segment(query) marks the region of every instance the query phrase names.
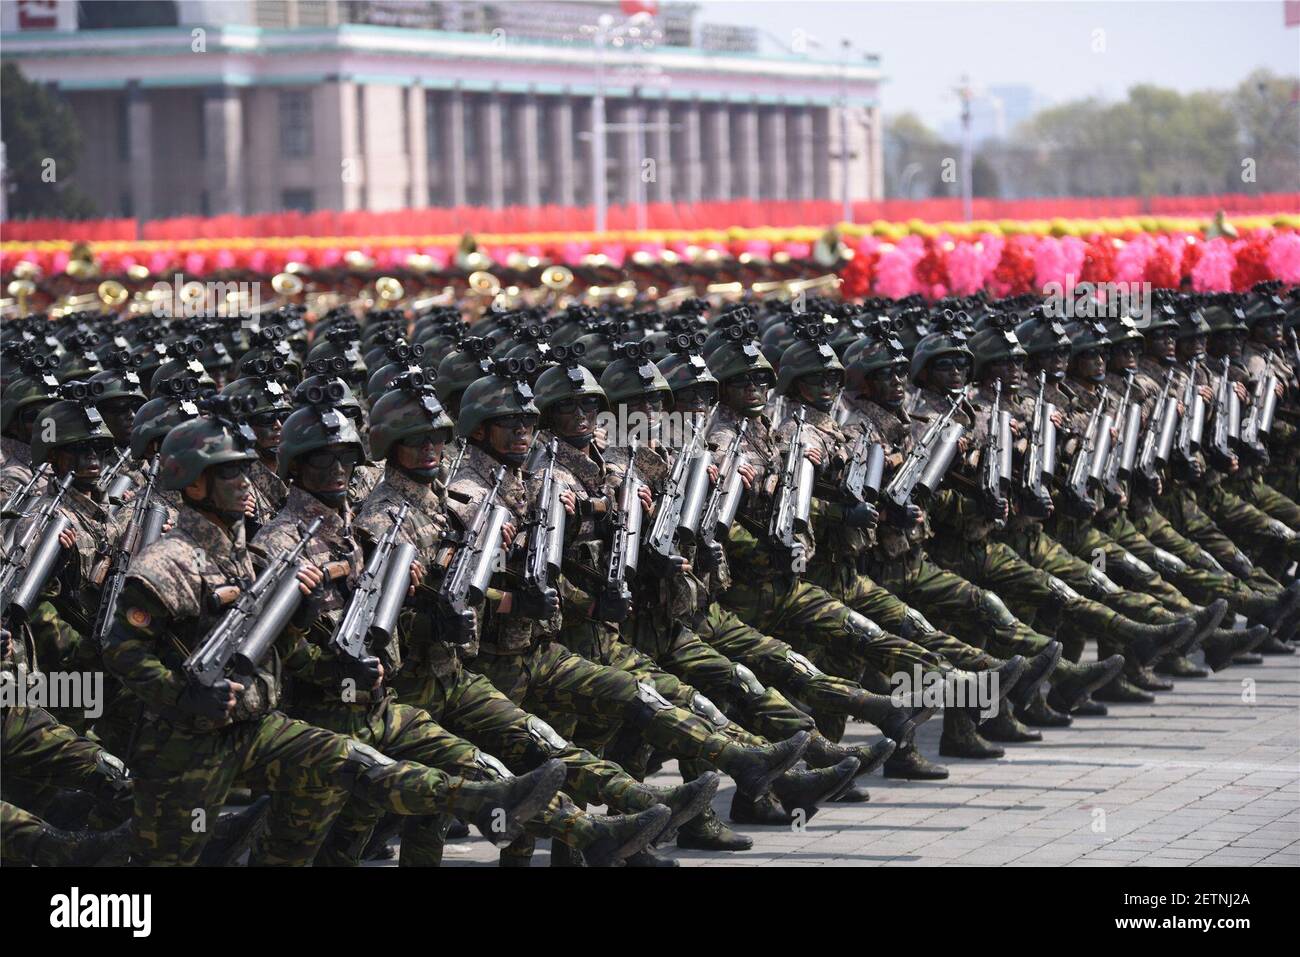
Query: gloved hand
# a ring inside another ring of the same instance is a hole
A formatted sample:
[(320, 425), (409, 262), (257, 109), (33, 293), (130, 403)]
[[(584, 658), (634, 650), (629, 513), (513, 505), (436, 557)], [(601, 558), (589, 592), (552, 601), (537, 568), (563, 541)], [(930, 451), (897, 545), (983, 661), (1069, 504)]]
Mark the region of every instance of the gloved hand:
[(844, 521), (847, 526), (853, 528), (873, 528), (878, 524), (879, 513), (875, 506), (870, 503), (863, 502), (846, 509), (844, 513)]
[(517, 617), (524, 617), (539, 620), (549, 619), (559, 611), (560, 601), (558, 591), (552, 587), (539, 594), (528, 591), (512, 592), (511, 614)]
[(628, 595), (602, 590), (597, 596), (593, 605), (592, 616), (596, 621), (621, 622), (627, 618), (630, 612), (630, 600)]
[(439, 634), (444, 640), (456, 645), (471, 645), (477, 637), (477, 617), (473, 610), (468, 608), (459, 613), (450, 610), (446, 610), (439, 613), (436, 618)]
[(369, 656), (360, 659), (343, 656), (338, 659), (338, 666), (341, 680), (353, 680), (357, 689), (370, 690), (380, 681), (383, 671), (380, 661), (377, 657)]
[(188, 684), (177, 701), (177, 708), (183, 712), (207, 719), (218, 720), (229, 716), (234, 710), (238, 692), (243, 690), (244, 686), (222, 678), (209, 687), (193, 682)]

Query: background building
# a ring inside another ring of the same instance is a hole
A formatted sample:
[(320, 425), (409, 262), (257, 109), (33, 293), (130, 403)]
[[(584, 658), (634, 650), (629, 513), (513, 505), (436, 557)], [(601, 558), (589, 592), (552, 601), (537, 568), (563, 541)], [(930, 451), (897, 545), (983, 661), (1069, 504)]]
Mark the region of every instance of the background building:
[[(85, 136), (77, 184), (96, 199), (101, 214), (150, 218), (320, 209), (385, 210), (425, 206), (587, 205), (594, 202), (592, 99), (604, 89), (607, 202), (614, 204), (744, 199), (841, 199), (846, 173), (850, 199), (880, 199), (883, 193), (878, 61), (860, 54), (855, 62), (759, 54), (757, 39), (743, 27), (699, 24), (692, 4), (565, 2), (511, 3), (305, 0), (82, 3), (65, 0), (21, 0), (1, 5), (2, 57), (67, 98)], [(613, 17), (601, 57), (592, 32), (602, 14)], [(634, 36), (628, 28), (629, 13), (652, 8)]]

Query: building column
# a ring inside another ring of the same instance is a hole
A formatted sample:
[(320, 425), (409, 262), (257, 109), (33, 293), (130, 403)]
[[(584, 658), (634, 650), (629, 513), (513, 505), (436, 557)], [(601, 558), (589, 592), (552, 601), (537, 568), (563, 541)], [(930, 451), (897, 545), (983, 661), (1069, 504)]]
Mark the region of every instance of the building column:
[(555, 98), (553, 107), (550, 112), (551, 133), (550, 140), (554, 189), (552, 201), (558, 205), (571, 206), (576, 204), (575, 188), (576, 178), (574, 143), (574, 114), (572, 98), (568, 94)]
[(790, 197), (787, 157), (786, 115), (783, 107), (777, 106), (765, 110), (762, 115), (761, 153), (762, 157), (761, 167), (764, 180), (761, 191), (762, 197), (777, 200), (786, 200)]
[(443, 126), (443, 163), (445, 179), (444, 201), (448, 206), (461, 207), (466, 206), (467, 194), (465, 144), (465, 114), (464, 93), (457, 88), (445, 94), (444, 105), (445, 122)]
[(648, 199), (653, 202), (671, 202), (673, 198), (673, 173), (672, 150), (674, 132), (671, 128), (672, 122), (671, 110), (667, 99), (662, 99), (650, 109), (651, 124), (657, 128), (647, 134), (650, 145), (650, 156), (655, 160), (654, 167), (655, 179), (649, 186)]
[(406, 134), (409, 145), (408, 164), (408, 206), (417, 208), (429, 206), (429, 162), (427, 152), (427, 125), (426, 100), (427, 92), (423, 86), (413, 85), (406, 90), (408, 127)]
[(704, 174), (707, 185), (706, 196), (713, 200), (729, 200), (732, 196), (730, 125), (729, 104), (723, 103), (710, 106), (707, 111), (704, 141)]
[(867, 152), (869, 167), (870, 199), (874, 201), (882, 201), (884, 197), (883, 126), (883, 117), (879, 106), (873, 106), (866, 112), (870, 124), (869, 131), (869, 140)]
[(812, 110), (808, 107), (798, 107), (790, 116), (789, 121), (793, 128), (791, 145), (793, 165), (792, 172), (793, 188), (789, 194), (796, 198), (805, 200), (819, 198), (815, 190), (814, 174), (815, 138)]
[(832, 199), (837, 198), (832, 194), (831, 179), (831, 154), (832, 150), (831, 131), (831, 109), (827, 107), (816, 107), (812, 115), (813, 137), (816, 144), (816, 149), (813, 154), (812, 180), (814, 197), (818, 199)]
[(699, 203), (703, 196), (703, 165), (701, 109), (698, 102), (693, 101), (685, 105), (681, 115), (682, 135), (681, 163), (678, 191), (682, 201), (690, 203)]
[(539, 141), (538, 136), (538, 102), (535, 94), (529, 92), (523, 98), (515, 112), (516, 132), (516, 156), (511, 159), (516, 163), (518, 195), (523, 205), (531, 207), (541, 206)]
[(642, 105), (639, 99), (633, 98), (621, 104), (616, 113), (616, 123), (627, 128), (617, 132), (616, 136), (619, 146), (616, 154), (619, 158), (617, 202), (629, 206), (636, 203), (641, 185), (643, 155), (642, 145), (644, 132), (635, 128), (642, 123)]
[(738, 125), (738, 144), (735, 152), (736, 176), (735, 192), (738, 197), (753, 199), (760, 199), (760, 171), (759, 154), (758, 115), (756, 106), (752, 104), (744, 104), (737, 107), (735, 118)]
[(243, 107), (240, 92), (236, 87), (222, 86), (203, 92), (203, 117), (206, 153), (204, 160), (204, 186), (208, 190), (209, 209), (235, 215), (243, 215), (245, 211), (243, 163), (244, 156), (243, 131)]
[(482, 142), (484, 155), (478, 159), (485, 165), (486, 177), (486, 197), (489, 207), (495, 209), (503, 208), (505, 204), (504, 190), (505, 186), (503, 146), (503, 107), (501, 94), (494, 90), (485, 100), (482, 118), (483, 126)]
[(133, 218), (143, 221), (149, 219), (153, 213), (153, 198), (152, 193), (154, 186), (153, 163), (153, 120), (151, 104), (137, 83), (131, 81), (126, 90), (127, 108), (129, 177)]

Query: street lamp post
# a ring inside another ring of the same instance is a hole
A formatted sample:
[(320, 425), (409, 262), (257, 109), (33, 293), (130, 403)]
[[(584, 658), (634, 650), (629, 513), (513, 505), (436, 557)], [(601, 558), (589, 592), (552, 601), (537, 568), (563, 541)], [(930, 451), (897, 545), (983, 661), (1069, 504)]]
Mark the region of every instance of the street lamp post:
[(599, 19), (595, 34), (596, 70), (596, 88), (592, 103), (592, 152), (595, 232), (600, 233), (606, 231), (607, 205), (605, 119), (605, 95), (604, 58), (607, 32), (614, 19), (608, 14), (604, 14)]
[(851, 201), (850, 174), (851, 167), (850, 158), (848, 104), (848, 55), (852, 42), (847, 38), (842, 38), (842, 48), (844, 52), (840, 74), (840, 114), (839, 119), (841, 150), (840, 154), (842, 197), (842, 209), (841, 218), (843, 222), (850, 223), (854, 220)]

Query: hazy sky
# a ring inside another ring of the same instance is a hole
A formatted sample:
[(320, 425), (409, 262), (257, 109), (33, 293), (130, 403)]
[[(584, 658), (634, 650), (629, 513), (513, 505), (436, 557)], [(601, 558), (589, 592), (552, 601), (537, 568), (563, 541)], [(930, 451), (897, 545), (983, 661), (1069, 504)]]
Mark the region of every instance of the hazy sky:
[[(1185, 91), (1233, 86), (1258, 66), (1293, 75), (1300, 71), (1300, 27), (1284, 27), (1282, 0), (1080, 2), (972, 0), (968, 2), (834, 2), (830, 0), (714, 0), (701, 3), (700, 20), (759, 27), (787, 45), (800, 29), (835, 51), (847, 35), (859, 49), (880, 54), (886, 81), (882, 97), (886, 113), (914, 110), (935, 129), (957, 116), (957, 101), (949, 90), (968, 72), (977, 87), (1026, 82), (1054, 103), (1094, 94), (1120, 100), (1130, 86), (1148, 81)], [(1104, 43), (1104, 52), (1093, 52), (1098, 38)]]

